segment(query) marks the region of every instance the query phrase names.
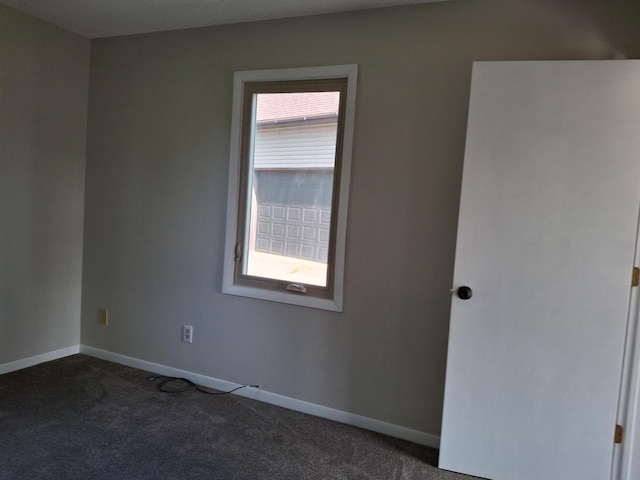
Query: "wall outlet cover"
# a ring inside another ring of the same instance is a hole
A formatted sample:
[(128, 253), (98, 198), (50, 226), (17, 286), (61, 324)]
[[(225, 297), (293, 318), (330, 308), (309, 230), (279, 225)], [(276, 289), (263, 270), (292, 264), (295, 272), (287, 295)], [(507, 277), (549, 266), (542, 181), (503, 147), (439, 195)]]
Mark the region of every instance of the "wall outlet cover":
[(183, 325), (182, 328), (182, 341), (189, 343), (193, 343), (193, 327), (189, 325)]

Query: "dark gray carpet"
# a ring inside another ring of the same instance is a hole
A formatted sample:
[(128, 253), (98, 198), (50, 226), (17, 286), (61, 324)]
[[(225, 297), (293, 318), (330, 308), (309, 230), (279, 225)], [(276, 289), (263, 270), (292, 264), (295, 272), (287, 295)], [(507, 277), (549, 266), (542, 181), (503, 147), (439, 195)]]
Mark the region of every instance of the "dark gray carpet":
[(83, 355), (76, 355), (0, 376), (0, 480), (42, 479), (128, 479), (213, 479), (290, 480), (313, 479), (422, 479), (459, 480), (473, 478), (436, 469), (437, 452), (433, 449), (233, 395), (211, 396), (193, 390), (176, 395), (158, 392), (156, 382), (147, 380), (149, 373)]

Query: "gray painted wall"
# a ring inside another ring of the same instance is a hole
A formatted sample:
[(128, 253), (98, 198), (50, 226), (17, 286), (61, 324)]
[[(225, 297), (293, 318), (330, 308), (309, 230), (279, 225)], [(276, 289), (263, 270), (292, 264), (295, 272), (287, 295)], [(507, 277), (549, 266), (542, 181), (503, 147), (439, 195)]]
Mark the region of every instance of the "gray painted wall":
[[(426, 5), (103, 39), (92, 41), (82, 316), (82, 344), (235, 382), (260, 383), (265, 390), (435, 434), (440, 432), (451, 282), (471, 67), (473, 60), (593, 59), (640, 55), (640, 39), (635, 39), (638, 7), (622, 0), (609, 10), (599, 10), (595, 1), (460, 0)], [(240, 70), (351, 63), (360, 65), (352, 180), (344, 313), (335, 313), (221, 294), (233, 71)], [(194, 344), (180, 342), (180, 325), (194, 325)], [(110, 309), (110, 326), (98, 325), (97, 309)]]
[(81, 278), (85, 158), (90, 41), (0, 5), (0, 364), (79, 344), (80, 334)]

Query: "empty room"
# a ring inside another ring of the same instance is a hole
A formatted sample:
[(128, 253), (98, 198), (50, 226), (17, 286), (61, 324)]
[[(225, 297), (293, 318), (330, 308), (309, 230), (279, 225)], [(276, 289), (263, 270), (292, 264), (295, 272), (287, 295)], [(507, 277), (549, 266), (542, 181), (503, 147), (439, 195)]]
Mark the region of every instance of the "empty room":
[(353, 479), (632, 480), (640, 478), (640, 363), (638, 222), (640, 205), (640, 3), (634, 0), (175, 0), (0, 0), (0, 479)]

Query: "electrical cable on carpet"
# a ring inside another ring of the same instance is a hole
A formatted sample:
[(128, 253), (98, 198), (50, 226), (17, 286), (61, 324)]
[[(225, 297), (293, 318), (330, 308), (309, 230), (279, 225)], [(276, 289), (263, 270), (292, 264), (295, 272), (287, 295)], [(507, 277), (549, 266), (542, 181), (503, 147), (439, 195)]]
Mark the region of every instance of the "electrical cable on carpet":
[[(261, 386), (248, 384), (239, 386), (231, 390), (219, 392), (220, 391), (211, 391), (212, 389), (200, 386), (185, 378), (178, 377), (156, 376), (152, 376), (146, 378), (151, 381), (156, 380), (163, 380), (158, 383), (158, 390), (164, 393), (182, 393), (186, 391), (193, 390), (199, 391), (199, 392), (211, 395), (223, 395), (230, 394), (240, 389), (249, 387), (254, 388), (258, 388)], [(179, 381), (185, 383), (187, 387), (175, 390), (166, 388), (166, 385), (174, 381)]]

